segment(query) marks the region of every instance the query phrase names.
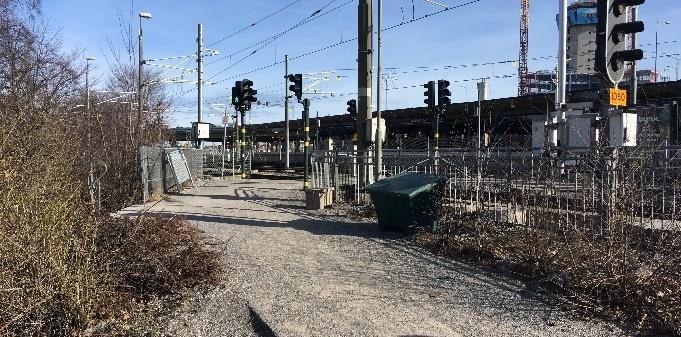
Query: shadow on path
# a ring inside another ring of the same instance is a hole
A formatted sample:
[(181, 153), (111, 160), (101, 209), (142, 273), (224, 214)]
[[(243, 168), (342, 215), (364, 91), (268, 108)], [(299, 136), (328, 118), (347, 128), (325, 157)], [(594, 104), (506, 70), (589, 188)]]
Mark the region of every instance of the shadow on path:
[(255, 334), (260, 337), (278, 337), (275, 333), (270, 327), (253, 308), (250, 306), (248, 307), (249, 313), (251, 326)]
[(397, 232), (385, 231), (380, 229), (377, 223), (351, 223), (331, 221), (312, 217), (299, 219), (288, 221), (266, 220), (254, 218), (231, 216), (224, 216), (198, 213), (163, 211), (158, 212), (134, 213), (127, 214), (130, 216), (149, 216), (169, 218), (170, 217), (177, 217), (188, 221), (205, 222), (220, 224), (270, 228), (289, 228), (306, 231), (314, 235), (335, 236), (354, 236), (364, 238), (368, 238), (388, 240), (401, 238), (404, 234)]

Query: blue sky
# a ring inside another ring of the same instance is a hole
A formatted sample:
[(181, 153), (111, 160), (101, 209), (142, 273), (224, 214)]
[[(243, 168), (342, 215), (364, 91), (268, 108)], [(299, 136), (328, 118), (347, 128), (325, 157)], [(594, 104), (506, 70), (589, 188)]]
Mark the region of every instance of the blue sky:
[[(232, 85), (239, 75), (266, 66), (271, 67), (242, 76), (253, 80), (261, 101), (270, 102), (271, 107), (255, 107), (249, 118), (253, 123), (283, 120), (283, 65), (270, 66), (282, 61), (286, 53), (292, 58), (320, 48), (356, 37), (357, 25), (357, 0), (301, 0), (278, 14), (218, 44), (212, 44), (296, 0), (209, 1), (205, 0), (44, 0), (43, 17), (53, 29), (59, 30), (66, 48), (84, 50), (84, 54), (96, 57), (94, 73), (101, 81), (108, 71), (107, 59), (113, 59), (107, 38), (115, 51), (127, 59), (119, 23), (121, 19), (126, 31), (132, 14), (132, 30), (136, 44), (138, 25), (137, 13), (143, 11), (153, 13), (153, 18), (144, 22), (145, 58), (157, 58), (190, 55), (196, 52), (197, 23), (203, 23), (206, 46), (219, 50), (220, 56), (206, 57), (205, 78), (219, 83), (204, 88), (204, 120), (220, 124), (222, 107), (211, 105), (226, 102)], [(463, 65), (518, 59), (519, 0), (481, 0), (475, 3), (435, 15), (383, 33), (383, 66), (390, 75), (389, 86), (398, 88), (419, 85), (430, 80), (445, 79), (452, 80), (453, 102), (469, 101), (475, 98), (475, 78), (490, 77), (491, 98), (515, 96), (517, 67), (512, 63), (456, 68), (438, 71), (421, 68)], [(318, 86), (321, 91), (337, 93), (336, 97), (314, 96), (311, 111), (322, 116), (345, 113), (346, 102), (356, 90), (356, 42), (349, 42), (333, 48), (293, 60), (289, 64), (289, 73), (311, 73), (335, 71), (330, 80)], [(648, 29), (638, 37), (648, 58), (654, 56), (654, 40), (656, 20), (672, 22), (659, 27), (659, 41), (681, 40), (681, 2), (677, 0), (648, 0), (639, 12)], [(559, 0), (533, 0), (531, 7), (530, 40), (530, 58), (556, 55), (557, 29), (555, 19)], [(383, 25), (387, 27), (438, 11), (442, 8), (422, 0), (384, 0)], [(173, 125), (187, 125), (196, 119), (196, 92), (190, 84), (171, 86), (169, 92), (175, 101), (170, 118)], [(387, 108), (401, 108), (423, 105), (422, 87), (388, 90)], [(340, 7), (328, 14), (289, 32), (262, 48), (253, 48), (231, 57), (224, 57), (294, 26), (327, 3), (323, 12)], [(554, 60), (531, 60), (529, 66), (531, 71), (554, 68)], [(681, 52), (681, 42), (660, 44), (660, 55)], [(673, 67), (668, 74), (673, 78), (676, 61), (662, 57), (657, 68)], [(469, 2), (467, 0), (438, 0), (449, 7)], [(299, 104), (293, 104), (293, 118), (300, 118)], [(642, 66), (652, 68), (652, 59), (646, 59)], [(256, 49), (257, 51), (239, 63), (233, 64)], [(188, 67), (195, 67), (195, 61), (189, 60)], [(384, 90), (381, 105), (386, 106)], [(179, 73), (168, 71), (168, 77)], [(174, 65), (169, 61), (162, 64)]]

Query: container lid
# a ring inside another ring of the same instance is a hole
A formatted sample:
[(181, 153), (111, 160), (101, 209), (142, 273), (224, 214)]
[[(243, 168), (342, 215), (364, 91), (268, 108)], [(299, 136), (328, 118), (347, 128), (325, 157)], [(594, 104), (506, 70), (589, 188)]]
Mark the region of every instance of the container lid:
[(412, 196), (421, 192), (431, 189), (433, 184), (444, 183), (447, 179), (443, 176), (415, 173), (406, 173), (381, 180), (369, 186), (367, 186), (365, 190), (369, 193)]

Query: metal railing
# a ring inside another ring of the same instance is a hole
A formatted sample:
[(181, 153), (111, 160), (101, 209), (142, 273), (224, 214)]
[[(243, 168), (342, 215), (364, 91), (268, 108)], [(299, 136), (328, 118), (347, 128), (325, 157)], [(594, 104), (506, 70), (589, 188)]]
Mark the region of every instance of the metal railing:
[[(640, 147), (636, 148), (593, 148), (563, 149), (558, 153), (546, 156), (541, 149), (523, 148), (467, 149), (448, 149), (437, 152), (422, 150), (388, 150), (384, 152), (382, 172), (384, 176), (392, 176), (407, 172), (414, 172), (443, 175), (448, 178), (444, 203), (449, 212), (459, 216), (474, 214), (477, 218), (488, 221), (532, 225), (539, 221), (553, 223), (559, 226), (588, 226), (602, 232), (611, 231), (613, 224), (625, 222), (656, 229), (681, 228), (680, 204), (681, 188), (681, 147), (667, 147), (651, 148)], [(364, 203), (369, 202), (363, 188), (373, 180), (373, 159), (370, 154), (347, 151), (317, 151), (312, 154), (312, 187), (333, 187), (335, 200), (343, 203)]]

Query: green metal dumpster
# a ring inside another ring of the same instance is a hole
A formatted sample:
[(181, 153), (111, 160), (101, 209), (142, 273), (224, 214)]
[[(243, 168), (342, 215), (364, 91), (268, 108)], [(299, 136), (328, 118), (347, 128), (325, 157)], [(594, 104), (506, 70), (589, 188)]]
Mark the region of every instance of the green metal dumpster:
[(384, 228), (389, 229), (409, 230), (418, 227), (425, 227), (435, 231), (439, 228), (439, 216), (441, 208), (441, 201), (447, 179), (443, 176), (413, 173), (408, 173), (384, 179), (367, 187), (365, 191), (370, 194), (377, 213), (379, 225)]

